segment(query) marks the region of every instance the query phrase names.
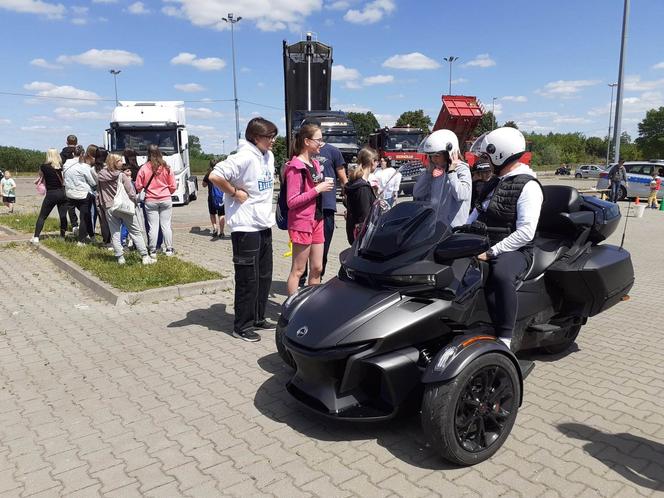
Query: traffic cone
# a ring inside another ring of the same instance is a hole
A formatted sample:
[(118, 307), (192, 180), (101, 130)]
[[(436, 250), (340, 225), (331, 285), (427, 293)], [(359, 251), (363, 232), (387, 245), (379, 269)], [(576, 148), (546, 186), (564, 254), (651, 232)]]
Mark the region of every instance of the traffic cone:
[(634, 205), (639, 205), (640, 203), (640, 198), (637, 196), (635, 199)]

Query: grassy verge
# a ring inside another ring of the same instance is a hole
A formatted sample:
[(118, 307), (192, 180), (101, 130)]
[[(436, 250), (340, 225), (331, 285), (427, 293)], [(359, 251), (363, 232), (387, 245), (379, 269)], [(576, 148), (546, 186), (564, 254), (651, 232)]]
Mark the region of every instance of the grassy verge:
[(141, 257), (135, 250), (125, 254), (126, 266), (118, 265), (113, 253), (102, 247), (92, 245), (78, 246), (72, 241), (67, 241), (57, 238), (47, 238), (42, 241), (43, 245), (56, 252), (63, 257), (75, 263), (101, 280), (122, 291), (133, 292), (156, 288), (217, 279), (223, 277), (218, 273), (207, 270), (197, 265), (182, 260), (177, 257), (169, 257), (160, 255), (156, 264), (145, 266), (141, 264)]
[[(0, 225), (22, 232), (32, 234), (34, 231), (38, 215), (37, 211), (30, 213), (16, 213), (0, 215)], [(59, 232), (59, 220), (50, 217), (45, 220), (45, 224), (42, 233), (55, 232)]]

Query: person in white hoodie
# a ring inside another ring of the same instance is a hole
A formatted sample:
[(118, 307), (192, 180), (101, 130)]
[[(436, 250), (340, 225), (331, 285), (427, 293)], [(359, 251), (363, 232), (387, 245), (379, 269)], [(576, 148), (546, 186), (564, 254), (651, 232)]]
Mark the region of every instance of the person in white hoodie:
[(520, 161), (526, 152), (526, 143), (522, 132), (510, 127), (502, 127), (485, 134), (476, 140), (471, 149), (490, 160), (496, 176), (490, 180), (476, 202), (476, 206), (468, 220), (469, 225), (478, 220), (491, 228), (505, 229), (505, 233), (489, 232), (491, 248), (477, 257), (481, 260), (488, 261), (490, 265), (490, 272), (485, 288), (488, 310), (494, 323), (497, 335), (509, 348), (517, 314), (517, 298), (516, 287), (518, 278), (526, 272), (532, 260), (532, 244), (538, 223), (543, 201), (543, 192), (540, 184), (531, 168)]
[(70, 163), (69, 159), (63, 166), (64, 186), (66, 196), (70, 204), (78, 209), (80, 213), (80, 222), (78, 234), (79, 244), (86, 240), (88, 236), (94, 240), (94, 232), (89, 233), (91, 228), (90, 211), (90, 203), (94, 200), (92, 190), (96, 185), (96, 180), (92, 174), (90, 166), (85, 161), (85, 157), (82, 147), (77, 146), (74, 157)]
[(260, 337), (254, 330), (275, 328), (264, 318), (272, 279), (273, 258), (272, 249), (272, 227), (275, 221), (272, 211), (274, 172), (274, 156), (271, 150), (278, 132), (277, 128), (271, 121), (258, 117), (248, 122), (245, 134), (245, 140), (241, 140), (236, 154), (229, 155), (225, 160), (217, 163), (207, 179), (224, 192), (224, 204), (227, 224), (231, 232), (235, 278), (235, 314), (233, 336), (249, 342), (259, 341)]

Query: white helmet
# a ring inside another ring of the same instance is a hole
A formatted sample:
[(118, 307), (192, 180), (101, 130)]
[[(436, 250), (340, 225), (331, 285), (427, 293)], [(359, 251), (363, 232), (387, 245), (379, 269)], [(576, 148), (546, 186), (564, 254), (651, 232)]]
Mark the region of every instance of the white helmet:
[(517, 129), (510, 127), (502, 127), (480, 136), (471, 147), (471, 152), (478, 154), (484, 154), (488, 156), (492, 164), (496, 167), (502, 167), (515, 160), (526, 151), (526, 142), (522, 133)]
[(433, 154), (444, 151), (451, 153), (454, 151), (459, 152), (459, 144), (458, 139), (455, 133), (446, 129), (442, 129), (433, 132), (421, 142), (418, 148), (418, 152), (429, 154)]

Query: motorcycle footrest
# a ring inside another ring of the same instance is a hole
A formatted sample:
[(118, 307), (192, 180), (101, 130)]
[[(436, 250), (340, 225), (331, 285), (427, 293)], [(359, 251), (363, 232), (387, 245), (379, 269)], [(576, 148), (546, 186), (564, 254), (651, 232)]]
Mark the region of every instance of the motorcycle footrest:
[(550, 324), (538, 324), (536, 325), (532, 325), (528, 327), (527, 331), (537, 333), (550, 333), (558, 331), (562, 328), (558, 326)]

